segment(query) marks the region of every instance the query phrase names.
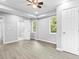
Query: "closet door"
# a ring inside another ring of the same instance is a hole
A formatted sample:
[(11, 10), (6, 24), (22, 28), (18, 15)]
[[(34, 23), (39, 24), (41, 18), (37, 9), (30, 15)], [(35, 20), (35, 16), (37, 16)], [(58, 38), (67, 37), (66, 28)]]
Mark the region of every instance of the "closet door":
[(30, 38), (30, 21), (28, 20), (24, 21), (20, 21), (19, 20), (17, 29), (18, 35), (18, 39), (21, 40), (25, 39), (29, 40)]
[(62, 42), (63, 50), (68, 52), (75, 53), (76, 54), (78, 50), (78, 12), (77, 8), (73, 8), (71, 9), (63, 10), (62, 15)]

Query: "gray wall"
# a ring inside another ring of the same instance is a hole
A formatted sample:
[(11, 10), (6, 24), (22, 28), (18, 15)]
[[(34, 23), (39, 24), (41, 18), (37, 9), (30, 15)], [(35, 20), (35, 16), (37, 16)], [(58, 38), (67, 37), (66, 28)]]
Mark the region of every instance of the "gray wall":
[(36, 39), (37, 40), (45, 41), (53, 43), (56, 43), (56, 34), (50, 34), (49, 31), (49, 20), (52, 18), (50, 17), (46, 18), (40, 20), (37, 20), (37, 32), (35, 33), (30, 34), (33, 35), (31, 37)]

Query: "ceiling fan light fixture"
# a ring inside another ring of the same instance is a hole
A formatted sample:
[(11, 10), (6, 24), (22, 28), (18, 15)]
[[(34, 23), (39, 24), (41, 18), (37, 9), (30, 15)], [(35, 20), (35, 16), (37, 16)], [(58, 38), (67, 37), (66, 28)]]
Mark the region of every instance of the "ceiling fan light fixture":
[(33, 8), (37, 8), (37, 7), (34, 3), (32, 6)]
[(42, 8), (43, 2), (39, 0), (26, 0), (31, 4), (27, 4), (29, 5), (27, 6), (32, 5), (33, 8)]

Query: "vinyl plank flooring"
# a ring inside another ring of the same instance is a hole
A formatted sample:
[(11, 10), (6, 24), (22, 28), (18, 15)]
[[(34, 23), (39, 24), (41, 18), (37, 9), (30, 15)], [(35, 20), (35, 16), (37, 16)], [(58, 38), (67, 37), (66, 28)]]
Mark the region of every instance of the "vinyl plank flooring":
[(3, 45), (1, 43), (0, 48), (0, 59), (79, 59), (79, 56), (74, 55), (69, 53), (64, 52), (60, 52), (56, 50), (56, 45), (44, 42), (32, 40), (27, 40), (29, 41), (25, 40), (23, 41), (21, 41), (14, 43)]

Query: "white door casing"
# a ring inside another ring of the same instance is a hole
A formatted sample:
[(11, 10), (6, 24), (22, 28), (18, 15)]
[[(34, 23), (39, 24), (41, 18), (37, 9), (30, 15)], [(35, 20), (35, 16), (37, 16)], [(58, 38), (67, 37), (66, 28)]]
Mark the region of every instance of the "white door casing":
[(4, 16), (0, 16), (0, 42), (3, 43), (5, 42), (5, 33), (4, 22), (4, 18), (5, 20)]
[(2, 21), (0, 21), (0, 42), (4, 41), (3, 40), (3, 32), (2, 25)]

